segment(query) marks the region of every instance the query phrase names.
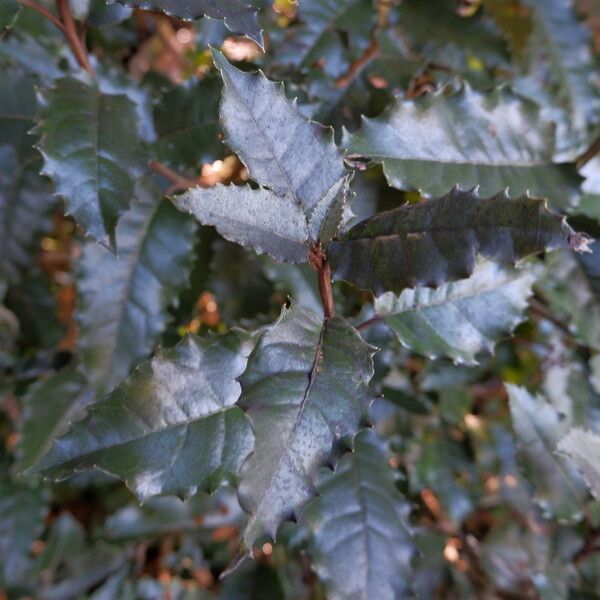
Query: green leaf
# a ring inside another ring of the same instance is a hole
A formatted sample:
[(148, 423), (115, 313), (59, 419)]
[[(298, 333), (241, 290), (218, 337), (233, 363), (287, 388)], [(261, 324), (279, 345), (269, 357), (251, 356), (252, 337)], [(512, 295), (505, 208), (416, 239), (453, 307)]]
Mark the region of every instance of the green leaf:
[(514, 263), (534, 253), (563, 248), (571, 248), (581, 252), (588, 251), (589, 239), (573, 231), (563, 217), (547, 209), (545, 200), (524, 197), (512, 200), (504, 193), (485, 199), (480, 198), (477, 191), (464, 192), (457, 188), (444, 197), (407, 205), (377, 215), (353, 227), (338, 241), (329, 242), (326, 249), (335, 279), (349, 281), (361, 288), (372, 289), (377, 296), (386, 291), (401, 292), (404, 288), (421, 286), (436, 287), (445, 282), (468, 277), (473, 271), (477, 254), (499, 263)]
[(545, 113), (557, 123), (557, 144), (555, 155), (557, 161), (570, 161), (587, 149), (596, 134), (593, 129), (600, 124), (600, 90), (594, 79), (597, 70), (591, 51), (591, 36), (585, 26), (579, 21), (571, 1), (563, 0), (526, 0), (528, 6), (532, 9), (533, 29), (528, 50), (528, 80), (522, 87), (533, 99), (545, 104)]
[[(284, 196), (303, 208), (308, 218), (329, 193), (330, 202), (334, 203), (336, 196), (330, 192), (341, 183), (346, 173), (342, 161), (342, 154), (333, 142), (333, 131), (319, 124), (308, 121), (297, 111), (295, 105), (286, 98), (282, 86), (268, 80), (261, 72), (245, 73), (235, 68), (218, 52), (213, 50), (213, 58), (223, 78), (224, 88), (221, 109), (221, 119), (225, 135), (225, 143), (238, 154), (249, 171), (250, 177), (260, 184), (273, 190), (277, 195)], [(328, 213), (321, 208), (319, 213)]]
[(476, 355), (481, 352), (492, 352), (497, 341), (511, 332), (524, 318), (524, 313), (535, 277), (530, 269), (521, 271), (501, 267), (491, 262), (483, 262), (478, 265), (470, 278), (444, 285), (434, 290), (427, 288), (407, 289), (399, 296), (387, 292), (375, 301), (375, 310), (394, 331), (403, 345), (413, 351), (431, 358), (448, 357), (459, 363), (476, 364)]
[(208, 77), (201, 80), (187, 80), (183, 85), (175, 87), (164, 93), (154, 108), (154, 122), (158, 139), (153, 146), (157, 159), (178, 168), (190, 168), (206, 162), (213, 161), (221, 156), (223, 147), (219, 139), (218, 107), (221, 85), (217, 77)]
[[(32, 544), (41, 534), (43, 530), (43, 524), (47, 511), (44, 490), (14, 483), (3, 477), (0, 481), (0, 585), (5, 589), (9, 590), (30, 585), (28, 581), (29, 572), (33, 564), (33, 558), (31, 554)], [(22, 597), (19, 592), (15, 597)]]
[(35, 139), (27, 134), (33, 128), (37, 107), (34, 84), (36, 79), (17, 68), (4, 68), (0, 80), (0, 146), (7, 145), (13, 146), (20, 157), (26, 157), (30, 155)]
[(596, 499), (600, 499), (600, 435), (587, 430), (579, 428), (572, 428), (559, 442), (557, 446), (557, 451), (567, 456), (570, 461), (583, 476), (592, 494)]
[(12, 27), (21, 9), (21, 5), (15, 0), (4, 0), (0, 6), (0, 40), (4, 31)]
[(492, 17), (502, 31), (503, 35), (508, 42), (513, 57), (518, 59), (522, 57), (528, 43), (533, 28), (533, 24), (531, 18), (531, 11), (526, 8), (520, 0), (483, 0), (482, 4), (484, 8)]
[(414, 549), (407, 520), (410, 509), (409, 503), (397, 490), (392, 470), (388, 466), (384, 445), (373, 430), (365, 430), (355, 437), (354, 451), (343, 456), (332, 475), (317, 486), (319, 497), (310, 502), (302, 516), (314, 536), (309, 549), (315, 570), (326, 587), (329, 600), (346, 600), (370, 598), (381, 600), (396, 600), (410, 596), (411, 559)]
[(23, 417), (17, 450), (18, 460), (16, 469), (21, 472), (33, 466), (50, 450), (53, 441), (67, 432), (69, 424), (78, 416), (83, 408), (95, 399), (94, 389), (86, 385), (86, 378), (79, 369), (69, 367), (42, 379), (31, 386), (23, 400)]
[(139, 139), (135, 104), (124, 95), (112, 95), (103, 93), (94, 83), (87, 83), (74, 78), (64, 78), (56, 81), (56, 87), (45, 93), (46, 106), (43, 121), (36, 130), (42, 135), (39, 146), (44, 159), (43, 173), (49, 176), (56, 184), (56, 193), (65, 199), (67, 212), (82, 226), (88, 235), (106, 245), (115, 246), (114, 231), (119, 217), (129, 206), (132, 199), (136, 180), (145, 170), (145, 153)]
[(533, 396), (523, 388), (513, 385), (506, 384), (513, 425), (518, 441), (519, 455), (527, 476), (536, 487), (534, 499), (547, 514), (562, 520), (580, 519), (586, 494), (585, 485), (576, 471), (564, 457), (558, 456), (555, 452), (557, 444), (565, 434), (569, 425), (562, 420), (557, 410), (541, 396)]
[(323, 315), (323, 308), (314, 271), (309, 265), (284, 265), (265, 261), (264, 269), (266, 277), (280, 290), (286, 292), (300, 305), (319, 315)]
[(192, 250), (196, 233), (196, 225), (162, 198), (161, 192), (149, 178), (140, 181), (135, 188), (136, 198), (129, 212), (123, 217), (116, 230), (119, 252), (118, 257), (103, 247), (89, 242), (84, 248), (79, 270), (78, 289), (80, 296), (77, 318), (80, 331), (79, 343), (91, 383), (102, 391), (110, 391), (116, 384), (127, 376), (134, 365), (152, 352), (169, 319), (167, 310), (187, 284), (193, 261)]
[(190, 213), (200, 222), (206, 225), (213, 225), (227, 240), (252, 247), (258, 254), (267, 253), (278, 261), (300, 263), (308, 261), (309, 239), (308, 228), (302, 208), (285, 197), (278, 196), (271, 190), (264, 188), (253, 189), (249, 186), (225, 186), (220, 184), (210, 188), (194, 188), (172, 200), (179, 210)]
[(297, 69), (304, 70), (316, 65), (329, 77), (338, 77), (348, 69), (350, 63), (358, 57), (370, 44), (370, 31), (374, 27), (376, 14), (369, 0), (305, 0), (298, 5), (296, 17), (299, 22), (287, 29), (285, 35), (279, 44), (275, 44), (273, 50), (273, 64), (278, 65), (290, 65)]
[(350, 441), (368, 418), (368, 409), (373, 399), (367, 386), (373, 374), (373, 349), (364, 342), (356, 330), (339, 316), (324, 320), (293, 303), (290, 309), (284, 309), (278, 321), (266, 328), (249, 359), (247, 368), (240, 380), (242, 393), (239, 403), (251, 420), (256, 438), (255, 450), (243, 467), (239, 490), (240, 504), (251, 515), (243, 538), (249, 550), (258, 538), (269, 535), (274, 540), (279, 524), (294, 517), (314, 492), (313, 478), (319, 468), (335, 459), (344, 441)]
[(537, 287), (552, 309), (560, 318), (564, 318), (570, 323), (570, 327), (576, 337), (586, 345), (600, 351), (600, 258), (598, 243), (594, 242), (590, 247), (593, 251), (589, 258), (581, 261), (574, 253), (562, 252), (551, 255), (546, 258), (546, 267), (544, 275), (537, 283)]
[(191, 2), (187, 0), (118, 0), (121, 4), (152, 11), (160, 11), (177, 18), (188, 20), (195, 20), (204, 16), (222, 20), (228, 29), (235, 33), (241, 34), (253, 40), (262, 47), (263, 43), (262, 30), (258, 21), (258, 10), (251, 5), (256, 4), (256, 0), (195, 0)]
[(459, 2), (452, 0), (404, 0), (397, 9), (398, 19), (403, 35), (407, 37), (411, 48), (435, 63), (444, 65), (457, 70), (466, 70), (470, 59), (475, 58), (491, 66), (505, 65), (508, 58), (505, 45), (491, 22), (478, 16), (466, 18), (458, 15)]
[(122, 478), (141, 500), (161, 494), (191, 495), (199, 489), (214, 490), (222, 481), (234, 478), (252, 447), (253, 438), (249, 422), (235, 403), (239, 396), (240, 385), (235, 381), (246, 365), (251, 340), (244, 333), (233, 333), (223, 337), (210, 336), (205, 338), (189, 336), (173, 349), (159, 351), (152, 360), (144, 363), (111, 394), (91, 407), (85, 420), (75, 423), (67, 435), (57, 440), (52, 448), (35, 469), (53, 478), (65, 478), (80, 470), (97, 468)]
[(479, 185), (481, 196), (489, 196), (505, 189), (512, 198), (528, 192), (537, 197), (546, 197), (553, 207), (562, 209), (575, 206), (580, 196), (580, 179), (573, 165), (553, 164), (554, 128), (552, 123), (542, 120), (539, 105), (518, 96), (505, 87), (486, 93), (477, 92), (466, 85), (452, 94), (446, 89), (411, 100), (399, 98), (378, 118), (363, 120), (361, 129), (353, 135), (346, 134), (344, 143), (351, 157), (366, 157), (382, 164), (388, 183), (397, 188), (437, 196), (445, 194), (455, 185), (467, 190)]
[(53, 201), (50, 187), (46, 181), (38, 175), (39, 166), (36, 161), (20, 165), (14, 149), (9, 146), (0, 147), (0, 278), (13, 285), (19, 282), (23, 273), (32, 267), (34, 261), (35, 246), (41, 233), (48, 230), (50, 225), (49, 218)]

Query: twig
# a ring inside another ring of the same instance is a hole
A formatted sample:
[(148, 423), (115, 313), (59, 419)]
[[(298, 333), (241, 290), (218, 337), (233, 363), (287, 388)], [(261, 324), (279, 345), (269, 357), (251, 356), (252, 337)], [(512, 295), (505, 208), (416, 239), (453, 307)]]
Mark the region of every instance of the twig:
[(167, 191), (167, 194), (177, 191), (182, 191), (199, 186), (199, 181), (192, 179), (190, 179), (178, 173), (162, 163), (156, 160), (150, 160), (149, 165), (151, 170), (169, 180), (172, 184)]
[(54, 15), (54, 14), (44, 7), (38, 4), (33, 0), (17, 0), (22, 6), (28, 7), (36, 11), (42, 15), (51, 22), (66, 35), (64, 26), (60, 19)]
[(317, 273), (319, 290), (324, 311), (325, 317), (329, 318), (335, 315), (335, 310), (332, 286), (331, 277), (331, 269), (324, 253), (320, 246), (313, 246), (310, 251), (309, 256), (309, 262), (313, 268)]
[(596, 552), (600, 551), (600, 547), (597, 546), (597, 543), (600, 539), (600, 528), (593, 528), (589, 530), (589, 534), (585, 542), (583, 547), (575, 554), (572, 560), (573, 564), (577, 564), (583, 561), (589, 557)]
[(68, 0), (56, 0), (57, 11), (60, 16), (63, 27), (63, 32), (77, 61), (90, 75), (94, 75), (94, 70), (89, 60), (86, 48), (81, 39), (72, 16)]
[(371, 326), (376, 324), (382, 321), (383, 319), (384, 318), (379, 315), (375, 315), (375, 316), (362, 323), (355, 328), (360, 331), (361, 331), (370, 327)]
[(545, 304), (544, 304), (536, 298), (530, 298), (530, 308), (533, 313), (551, 322), (571, 338), (572, 334), (567, 324), (562, 321), (547, 308)]
[(366, 65), (379, 55), (379, 45), (377, 39), (374, 38), (363, 54), (353, 63), (351, 65), (347, 73), (339, 77), (335, 82), (335, 86), (338, 88), (344, 88), (349, 86), (355, 79)]
[(600, 151), (600, 136), (591, 144), (591, 146), (578, 157), (577, 157), (575, 161), (579, 169), (581, 168), (594, 158)]

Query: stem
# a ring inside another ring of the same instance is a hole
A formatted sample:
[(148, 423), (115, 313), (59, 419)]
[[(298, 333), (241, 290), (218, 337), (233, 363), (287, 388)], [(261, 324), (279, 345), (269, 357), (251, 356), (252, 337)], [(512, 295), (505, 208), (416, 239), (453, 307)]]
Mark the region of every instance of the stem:
[(151, 170), (169, 180), (173, 185), (169, 188), (168, 193), (171, 193), (175, 191), (181, 191), (196, 187), (199, 185), (198, 180), (190, 179), (178, 173), (162, 163), (156, 160), (150, 160), (149, 165)]
[(65, 33), (65, 29), (62, 23), (59, 18), (58, 18), (46, 8), (38, 4), (33, 0), (17, 0), (22, 6), (28, 7), (36, 11), (42, 15), (64, 33)]
[(90, 75), (94, 76), (94, 71), (88, 57), (87, 50), (80, 37), (71, 13), (68, 0), (56, 0), (57, 11), (60, 17), (63, 27), (63, 32), (79, 65), (87, 71)]
[(335, 310), (332, 286), (331, 277), (331, 270), (326, 257), (321, 247), (315, 245), (310, 249), (309, 260), (310, 264), (317, 273), (318, 283), (319, 290), (323, 307), (325, 318), (329, 318), (335, 315)]
[(383, 317), (379, 316), (380, 315), (375, 315), (375, 316), (362, 323), (355, 328), (360, 331), (369, 328), (369, 327), (378, 323), (383, 320)]

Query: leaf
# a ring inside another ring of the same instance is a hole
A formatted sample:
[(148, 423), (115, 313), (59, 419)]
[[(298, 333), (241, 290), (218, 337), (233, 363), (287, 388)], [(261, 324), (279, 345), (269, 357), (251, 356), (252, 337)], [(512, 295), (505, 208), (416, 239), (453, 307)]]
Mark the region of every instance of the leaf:
[(346, 174), (339, 149), (335, 146), (331, 129), (305, 119), (285, 96), (282, 86), (268, 80), (261, 72), (245, 73), (235, 68), (218, 52), (213, 49), (213, 59), (223, 78), (224, 86), (221, 108), (221, 120), (225, 134), (225, 143), (237, 153), (248, 169), (251, 178), (281, 196), (285, 196), (304, 209), (305, 214), (310, 215), (324, 197)]
[(483, 7), (492, 17), (500, 28), (511, 49), (512, 56), (518, 59), (522, 57), (530, 37), (533, 28), (533, 24), (531, 18), (531, 11), (519, 0), (483, 0)]
[(306, 0), (298, 5), (296, 16), (298, 23), (289, 27), (280, 43), (273, 47), (273, 64), (278, 65), (290, 65), (297, 69), (304, 70), (317, 65), (328, 77), (338, 77), (348, 69), (350, 63), (354, 60), (370, 45), (370, 30), (374, 27), (376, 14), (369, 0)]
[(236, 380), (245, 368), (249, 346), (248, 337), (241, 333), (233, 333), (223, 337), (212, 336), (201, 338), (190, 335), (173, 349), (159, 351), (152, 360), (144, 363), (110, 395), (90, 407), (88, 416), (83, 421), (75, 423), (67, 435), (57, 440), (51, 450), (34, 469), (48, 476), (61, 479), (81, 470), (97, 468), (122, 478), (141, 500), (160, 494), (191, 495), (199, 489), (214, 490), (222, 481), (236, 477), (242, 463), (252, 448), (253, 438), (250, 425), (241, 410), (235, 406), (240, 387)]
[(490, 21), (477, 15), (470, 17), (463, 17), (458, 14), (459, 2), (452, 0), (429, 0), (425, 2), (418, 0), (403, 0), (397, 10), (399, 24), (403, 33), (408, 39), (411, 49), (434, 63), (441, 64), (456, 70), (467, 70), (469, 60), (476, 58), (492, 67), (506, 64), (508, 58), (505, 46), (496, 29)]
[(0, 6), (0, 40), (5, 30), (12, 27), (21, 9), (21, 5), (15, 0), (4, 0)]
[(352, 439), (362, 424), (368, 420), (368, 409), (372, 401), (368, 383), (373, 374), (373, 349), (364, 342), (356, 330), (339, 316), (324, 320), (293, 303), (290, 309), (284, 309), (278, 321), (266, 328), (249, 359), (247, 368), (240, 380), (242, 393), (239, 403), (251, 420), (256, 439), (255, 450), (244, 465), (238, 491), (241, 506), (251, 515), (243, 538), (249, 550), (258, 538), (268, 535), (275, 540), (278, 524), (295, 516), (303, 504), (314, 494), (313, 478), (320, 467), (332, 461), (339, 452), (344, 439)]
[(379, 117), (372, 119), (363, 118), (361, 129), (352, 135), (346, 134), (344, 144), (351, 157), (366, 157), (382, 164), (389, 184), (400, 189), (421, 192), (429, 196), (444, 195), (455, 185), (467, 190), (479, 185), (481, 196), (489, 196), (505, 189), (512, 198), (529, 192), (536, 197), (546, 197), (553, 207), (561, 209), (575, 206), (580, 196), (580, 179), (573, 165), (553, 164), (554, 124), (542, 120), (539, 105), (518, 96), (505, 87), (486, 93), (477, 92), (466, 84), (456, 92), (451, 93), (446, 89), (411, 100), (399, 98)]
[(501, 267), (491, 262), (482, 262), (476, 268), (470, 278), (443, 285), (439, 289), (419, 288), (405, 290), (399, 297), (391, 293), (384, 294), (375, 301), (375, 310), (394, 331), (403, 345), (413, 351), (431, 358), (446, 356), (459, 363), (476, 364), (476, 355), (483, 351), (491, 353), (497, 341), (511, 332), (524, 318), (524, 313), (535, 277), (531, 270), (518, 271)]
[(219, 139), (218, 110), (219, 97), (221, 86), (220, 81), (213, 76), (200, 80), (187, 80), (183, 85), (174, 87), (163, 94), (159, 102), (154, 106), (154, 120), (158, 139), (153, 148), (157, 159), (178, 168), (189, 168), (205, 162), (213, 161), (221, 156), (223, 147)]
[(19, 283), (24, 272), (31, 268), (34, 262), (34, 254), (39, 235), (49, 229), (50, 212), (53, 202), (50, 188), (47, 181), (39, 177), (37, 162), (20, 165), (16, 153), (11, 146), (0, 147), (0, 277), (12, 285)]
[(68, 367), (33, 384), (23, 399), (24, 408), (18, 447), (17, 451), (18, 455), (17, 470), (23, 472), (37, 463), (50, 449), (54, 440), (67, 432), (69, 424), (78, 416), (83, 408), (95, 400), (94, 388), (87, 386), (85, 376), (76, 368)]
[(200, 222), (206, 225), (214, 225), (219, 233), (232, 242), (250, 246), (259, 254), (266, 253), (278, 261), (298, 263), (307, 262), (309, 246), (308, 227), (301, 207), (265, 188), (252, 189), (248, 186), (226, 186), (219, 184), (211, 188), (194, 188), (173, 199), (175, 207), (192, 215)]
[(593, 251), (589, 259), (581, 260), (573, 253), (562, 252), (551, 255), (546, 258), (546, 267), (544, 275), (540, 279), (537, 284), (540, 293), (548, 303), (553, 312), (570, 323), (570, 327), (576, 337), (586, 345), (600, 351), (600, 275), (599, 250), (598, 243), (594, 242), (590, 247)]
[(191, 2), (187, 0), (117, 0), (124, 5), (151, 11), (160, 11), (177, 18), (188, 20), (195, 20), (204, 16), (222, 20), (230, 31), (243, 35), (255, 41), (259, 46), (263, 47), (263, 35), (258, 19), (258, 11), (252, 5), (257, 1), (245, 0), (195, 0)]
[(594, 136), (594, 127), (600, 124), (600, 89), (593, 81), (597, 69), (591, 53), (591, 35), (579, 21), (570, 0), (526, 0), (532, 11), (533, 31), (528, 49), (528, 79), (522, 87), (533, 99), (545, 104), (545, 114), (557, 122), (557, 145), (554, 156), (557, 161), (570, 161), (587, 149)]
[(44, 491), (40, 488), (36, 488), (11, 482), (3, 476), (0, 480), (0, 585), (5, 589), (9, 590), (13, 589), (18, 590), (18, 586), (28, 585), (29, 572), (33, 564), (31, 549), (33, 543), (43, 531), (43, 525), (47, 510)]
[(382, 600), (396, 600), (410, 596), (411, 559), (414, 549), (408, 524), (409, 504), (396, 488), (392, 470), (388, 466), (382, 442), (373, 430), (365, 430), (355, 437), (354, 451), (343, 456), (332, 475), (318, 486), (319, 497), (311, 501), (304, 511), (303, 518), (312, 532), (313, 538), (309, 549), (315, 570), (326, 587), (329, 600), (375, 598)]
[(118, 257), (97, 244), (89, 243), (85, 246), (79, 267), (78, 288), (80, 296), (77, 318), (80, 331), (79, 342), (91, 384), (106, 392), (127, 376), (134, 365), (152, 352), (169, 319), (167, 310), (187, 284), (193, 261), (192, 248), (195, 241), (196, 227), (192, 222), (162, 199), (161, 192), (149, 178), (139, 181), (135, 191), (136, 198), (129, 212), (123, 217), (116, 230), (119, 249)]
[(568, 457), (571, 463), (583, 476), (592, 494), (596, 499), (600, 499), (600, 436), (590, 431), (580, 428), (572, 428), (568, 432), (559, 442), (557, 446), (557, 451)]
[(57, 194), (65, 199), (67, 210), (92, 238), (115, 248), (115, 226), (121, 214), (128, 208), (132, 198), (136, 179), (142, 175), (145, 169), (145, 153), (138, 136), (135, 105), (124, 95), (113, 95), (102, 93), (96, 85), (73, 78), (64, 78), (56, 81), (56, 87), (45, 93), (46, 106), (43, 120), (36, 130), (42, 135), (39, 148), (44, 158), (43, 172), (55, 182)]
[(29, 136), (28, 132), (33, 127), (37, 109), (37, 105), (34, 86), (35, 79), (18, 68), (4, 68), (2, 72), (2, 76), (0, 80), (0, 147), (7, 144), (14, 147), (20, 157), (29, 156), (35, 139)]
[(477, 191), (464, 192), (456, 188), (444, 197), (407, 205), (379, 214), (353, 227), (338, 241), (329, 242), (326, 249), (335, 279), (349, 281), (361, 288), (372, 289), (377, 296), (386, 291), (401, 292), (404, 288), (422, 286), (435, 287), (445, 282), (468, 277), (474, 271), (476, 254), (497, 262), (514, 263), (534, 253), (563, 248), (571, 248), (581, 252), (588, 251), (589, 239), (573, 231), (563, 217), (547, 209), (545, 200), (524, 197), (512, 200), (504, 193), (485, 199), (480, 198)]
[(585, 493), (585, 485), (578, 474), (565, 458), (555, 454), (556, 444), (565, 435), (568, 424), (561, 421), (559, 413), (541, 396), (533, 396), (524, 389), (514, 385), (505, 384), (509, 397), (509, 402), (513, 425), (518, 440), (519, 454), (527, 475), (536, 488), (534, 499), (546, 513), (560, 520), (577, 520), (581, 518)]

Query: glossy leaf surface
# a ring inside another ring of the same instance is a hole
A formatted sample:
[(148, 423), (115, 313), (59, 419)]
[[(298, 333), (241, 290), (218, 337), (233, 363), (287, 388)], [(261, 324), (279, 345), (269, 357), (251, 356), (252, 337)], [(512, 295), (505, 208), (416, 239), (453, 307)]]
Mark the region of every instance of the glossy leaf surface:
[(39, 148), (44, 158), (43, 172), (51, 178), (56, 186), (56, 193), (64, 198), (68, 214), (73, 216), (89, 236), (106, 245), (115, 246), (114, 231), (119, 217), (129, 206), (132, 200), (136, 180), (145, 170), (145, 155), (138, 136), (135, 105), (125, 95), (111, 95), (101, 92), (96, 85), (73, 78), (63, 78), (56, 82), (56, 87), (46, 92), (44, 118), (38, 129), (42, 137)]
[(443, 356), (451, 358), (456, 362), (475, 364), (477, 354), (481, 352), (491, 353), (497, 341), (511, 332), (524, 318), (524, 313), (535, 277), (531, 271), (526, 270), (520, 271), (501, 267), (491, 262), (483, 262), (477, 266), (470, 278), (443, 285), (436, 289), (425, 288), (407, 289), (399, 297), (389, 292), (376, 299), (375, 308), (407, 348), (431, 358)]
[(377, 296), (386, 291), (399, 292), (408, 287), (427, 286), (438, 286), (445, 282), (468, 277), (474, 270), (477, 253), (495, 262), (514, 263), (534, 253), (564, 248), (588, 251), (589, 240), (573, 231), (561, 216), (548, 210), (544, 200), (525, 197), (513, 200), (502, 194), (486, 199), (481, 199), (475, 191), (467, 192), (455, 189), (446, 196), (401, 207), (377, 215), (351, 228), (340, 240), (329, 243), (327, 249), (335, 279), (350, 281), (361, 288), (372, 289)]
[(78, 289), (81, 296), (77, 318), (80, 330), (80, 344), (91, 381), (105, 391), (110, 391), (114, 385), (126, 377), (137, 362), (149, 355), (154, 348), (169, 319), (167, 310), (174, 301), (179, 291), (187, 285), (193, 257), (192, 252), (196, 229), (195, 224), (163, 200), (160, 191), (150, 179), (144, 179), (136, 187), (136, 198), (130, 210), (123, 218), (115, 231), (120, 255), (116, 255), (99, 245), (90, 242), (85, 246), (80, 263)]
[(240, 386), (235, 380), (244, 370), (249, 349), (246, 335), (233, 333), (228, 336), (200, 338), (189, 336), (173, 349), (159, 351), (153, 359), (143, 364), (111, 394), (91, 407), (85, 420), (75, 423), (65, 436), (57, 440), (51, 450), (36, 468), (48, 476), (61, 479), (81, 470), (97, 468), (121, 477), (141, 499), (167, 493), (187, 496), (199, 489), (215, 489), (222, 480), (234, 478), (252, 447), (253, 437), (248, 420), (235, 404), (239, 396)]
[(365, 430), (355, 438), (354, 452), (344, 455), (329, 478), (318, 485), (318, 497), (308, 505), (303, 515), (303, 522), (307, 523), (313, 537), (309, 550), (317, 572), (324, 584), (331, 600), (350, 600), (368, 598), (391, 600), (410, 597), (410, 564), (414, 549), (407, 520), (411, 506), (397, 490), (393, 474), (388, 465), (382, 442), (373, 430)]
[(600, 436), (588, 430), (577, 428), (572, 428), (559, 442), (557, 448), (559, 452), (567, 456), (571, 462), (583, 476), (591, 492), (596, 499), (600, 498)]
[(566, 208), (576, 204), (580, 194), (578, 187), (580, 180), (572, 165), (553, 164), (554, 125), (542, 119), (540, 109), (534, 102), (522, 99), (505, 87), (486, 94), (476, 91), (466, 85), (453, 94), (447, 89), (412, 100), (399, 99), (380, 117), (363, 120), (361, 129), (344, 140), (350, 155), (366, 157), (382, 164), (390, 185), (405, 190), (418, 190), (429, 196), (441, 196), (457, 185), (465, 190), (478, 186), (482, 196), (489, 196), (506, 189), (511, 197), (518, 197), (528, 192), (535, 197), (546, 197), (554, 208)]
[(368, 406), (373, 401), (367, 385), (373, 374), (372, 349), (344, 319), (337, 317), (324, 320), (296, 305), (285, 309), (277, 322), (265, 329), (248, 361), (248, 367), (240, 379), (242, 393), (239, 404), (249, 416), (256, 438), (255, 450), (243, 467), (239, 490), (240, 503), (251, 515), (243, 537), (249, 549), (259, 537), (268, 536), (275, 539), (279, 524), (294, 517), (302, 506), (314, 493), (314, 477), (320, 467), (334, 460), (344, 441), (350, 441), (364, 422), (368, 420)]

